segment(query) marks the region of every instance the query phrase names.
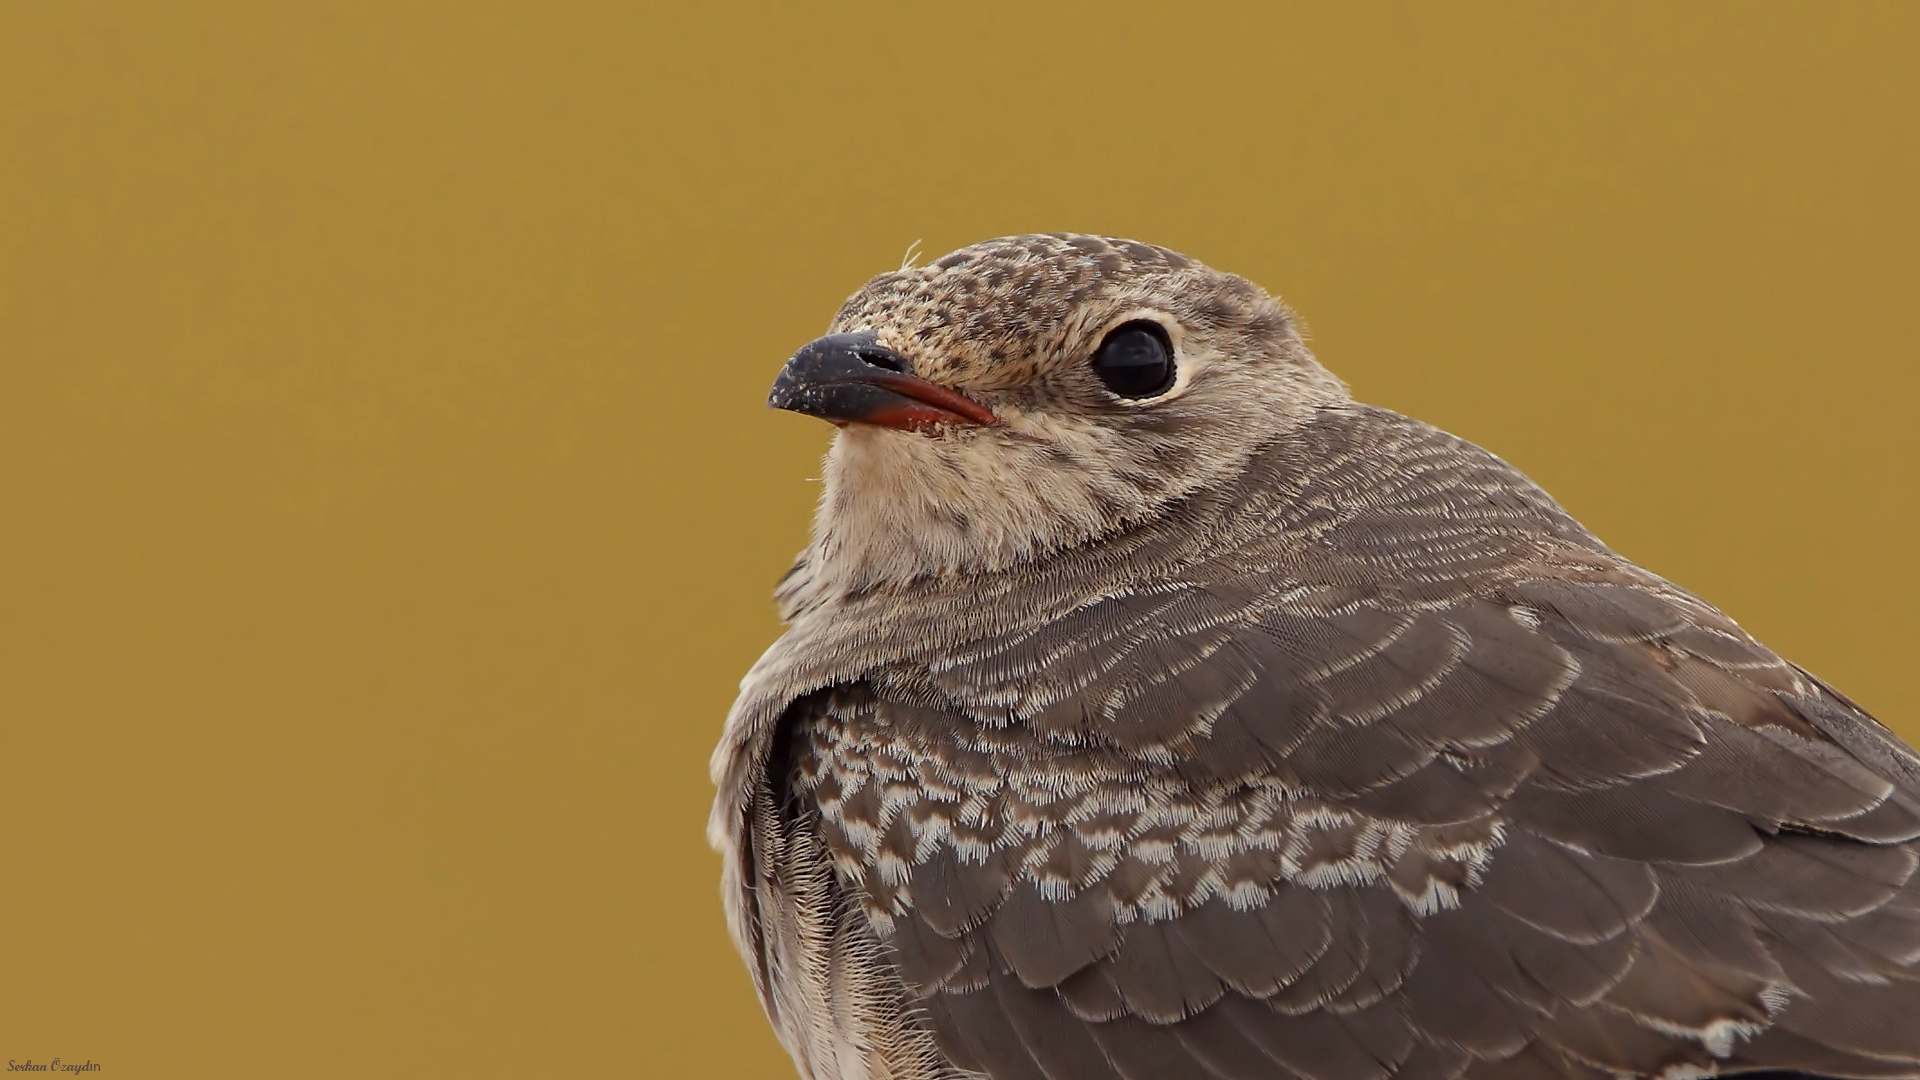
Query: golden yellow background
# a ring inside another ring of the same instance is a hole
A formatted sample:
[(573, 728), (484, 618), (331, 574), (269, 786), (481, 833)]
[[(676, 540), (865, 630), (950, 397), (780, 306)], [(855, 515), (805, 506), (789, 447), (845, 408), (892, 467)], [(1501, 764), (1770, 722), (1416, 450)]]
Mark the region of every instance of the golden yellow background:
[(1069, 229), (1144, 237), (1249, 276), (1287, 297), (1359, 396), (1438, 422), (1518, 462), (1620, 550), (1716, 601), (1775, 646), (1838, 683), (1910, 737), (1919, 736), (1915, 311), (1920, 279), (1920, 4), (1214, 8), (1176, 15), (1166, 4), (946, 5), (20, 3), (0, 7), (0, 1058), (101, 1062), (109, 1076), (790, 1076), (722, 929), (704, 825), (707, 755), (739, 676), (776, 632), (768, 590), (803, 540), (826, 426), (762, 407), (774, 371), (868, 275), (895, 267), (912, 241), (933, 254), (994, 234)]

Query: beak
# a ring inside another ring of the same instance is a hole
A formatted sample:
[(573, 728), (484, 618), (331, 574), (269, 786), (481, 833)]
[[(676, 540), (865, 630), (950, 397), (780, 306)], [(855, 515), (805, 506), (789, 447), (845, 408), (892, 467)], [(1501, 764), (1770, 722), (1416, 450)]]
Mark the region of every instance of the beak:
[(822, 418), (843, 427), (851, 422), (925, 433), (944, 425), (983, 426), (1000, 423), (989, 409), (958, 393), (912, 375), (906, 358), (879, 345), (872, 331), (823, 336), (798, 350), (779, 374), (769, 397), (769, 406)]

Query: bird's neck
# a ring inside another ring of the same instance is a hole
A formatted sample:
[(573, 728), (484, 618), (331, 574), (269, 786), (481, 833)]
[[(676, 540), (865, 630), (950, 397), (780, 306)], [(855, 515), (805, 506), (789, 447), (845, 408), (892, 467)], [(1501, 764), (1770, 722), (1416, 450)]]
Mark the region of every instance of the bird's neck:
[(812, 543), (781, 593), (782, 607), (806, 607), (838, 597), (1027, 565), (1053, 552), (1081, 545), (1148, 515), (1182, 493), (1171, 485), (1142, 482), (1155, 472), (1075, 468), (1055, 440), (1028, 445), (968, 437), (963, 433), (933, 437), (852, 426), (838, 434), (826, 460)]

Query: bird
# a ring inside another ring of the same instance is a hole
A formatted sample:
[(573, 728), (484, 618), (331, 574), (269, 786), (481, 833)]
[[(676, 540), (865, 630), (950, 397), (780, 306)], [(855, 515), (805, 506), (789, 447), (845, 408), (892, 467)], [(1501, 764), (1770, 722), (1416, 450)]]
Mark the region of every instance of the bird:
[(1249, 280), (1144, 241), (1060, 233), (1002, 237), (872, 278), (777, 374), (769, 404), (836, 424), (809, 543), (774, 591), (786, 630), (746, 674), (713, 756), (709, 838), (721, 855), (724, 914), (770, 1022), (801, 1076), (816, 1080), (1540, 1080), (1920, 1077), (1920, 756), (1844, 694), (1763, 645), (1714, 606), (1612, 551), (1521, 472), (1481, 447), (1404, 415), (1362, 403), (1308, 350), (1293, 312)]

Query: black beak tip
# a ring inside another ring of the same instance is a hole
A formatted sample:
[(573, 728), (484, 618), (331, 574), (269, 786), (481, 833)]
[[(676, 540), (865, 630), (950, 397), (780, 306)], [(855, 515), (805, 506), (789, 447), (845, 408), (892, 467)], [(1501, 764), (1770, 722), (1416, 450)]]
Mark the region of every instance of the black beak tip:
[(949, 424), (978, 425), (998, 423), (991, 411), (961, 394), (915, 377), (907, 358), (879, 344), (873, 331), (828, 335), (809, 343), (794, 354), (776, 379), (767, 399), (770, 407), (797, 412), (839, 424), (857, 423), (927, 432)]
[[(838, 420), (846, 397), (867, 376), (884, 373), (906, 373), (910, 367), (905, 358), (877, 343), (877, 336), (872, 330), (828, 335), (808, 343), (795, 353), (778, 375), (767, 398), (770, 407)], [(869, 396), (855, 392), (852, 397)]]
[(768, 406), (775, 409), (793, 410), (799, 402), (801, 385), (798, 380), (793, 378), (790, 367), (782, 370), (774, 382), (767, 400)]

